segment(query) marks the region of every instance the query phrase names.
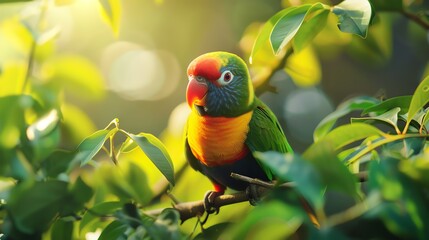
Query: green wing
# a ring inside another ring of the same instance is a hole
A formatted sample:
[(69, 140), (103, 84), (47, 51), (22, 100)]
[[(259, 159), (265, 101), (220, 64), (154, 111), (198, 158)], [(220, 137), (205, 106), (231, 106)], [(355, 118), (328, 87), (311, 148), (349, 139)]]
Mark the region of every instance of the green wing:
[[(255, 98), (255, 106), (253, 114), (251, 120), (249, 124), (249, 130), (246, 141), (246, 145), (248, 146), (252, 153), (257, 152), (275, 151), (283, 153), (289, 152), (293, 152), (276, 117), (269, 107), (257, 98)], [(267, 175), (269, 179), (272, 179), (272, 174), (270, 170), (261, 163), (259, 163)]]

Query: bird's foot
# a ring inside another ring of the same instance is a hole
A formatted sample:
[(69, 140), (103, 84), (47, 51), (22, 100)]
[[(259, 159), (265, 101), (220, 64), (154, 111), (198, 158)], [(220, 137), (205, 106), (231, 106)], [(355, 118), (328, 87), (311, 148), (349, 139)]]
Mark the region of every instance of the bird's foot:
[(250, 184), (246, 189), (246, 194), (249, 200), (249, 203), (254, 206), (258, 204), (262, 197), (258, 189), (258, 185)]
[(208, 214), (219, 213), (219, 207), (215, 206), (215, 202), (214, 202), (217, 197), (223, 195), (223, 193), (222, 192), (214, 191), (207, 191), (204, 197), (204, 206), (205, 210)]

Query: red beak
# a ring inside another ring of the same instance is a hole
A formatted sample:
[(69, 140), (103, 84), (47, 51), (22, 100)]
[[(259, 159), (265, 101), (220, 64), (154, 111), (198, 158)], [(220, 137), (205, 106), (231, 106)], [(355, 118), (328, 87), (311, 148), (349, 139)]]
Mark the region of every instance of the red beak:
[(206, 83), (197, 81), (193, 76), (188, 83), (186, 96), (187, 98), (187, 102), (190, 108), (194, 107), (193, 106), (193, 105), (204, 106), (205, 104), (205, 97), (208, 90), (208, 87)]

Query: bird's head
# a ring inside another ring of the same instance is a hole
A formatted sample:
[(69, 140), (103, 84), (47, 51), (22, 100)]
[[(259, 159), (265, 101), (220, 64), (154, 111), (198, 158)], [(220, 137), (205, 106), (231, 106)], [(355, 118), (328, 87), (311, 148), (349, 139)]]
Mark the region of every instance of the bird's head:
[(190, 107), (196, 109), (201, 116), (224, 117), (234, 117), (249, 111), (252, 107), (254, 102), (254, 91), (247, 67), (244, 61), (236, 55), (225, 52), (212, 52), (200, 56), (193, 60), (190, 64), (187, 71), (189, 81), (187, 89), (187, 102)]

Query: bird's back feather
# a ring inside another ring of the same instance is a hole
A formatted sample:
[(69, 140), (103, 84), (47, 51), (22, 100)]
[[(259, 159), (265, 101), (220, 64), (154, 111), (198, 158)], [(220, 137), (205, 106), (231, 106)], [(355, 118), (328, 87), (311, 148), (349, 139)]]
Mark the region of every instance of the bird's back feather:
[[(293, 152), (293, 151), (287, 140), (285, 135), (276, 117), (269, 107), (257, 98), (255, 98), (255, 106), (252, 117), (249, 124), (249, 131), (245, 142), (248, 147), (252, 153), (257, 152), (275, 151), (283, 153), (289, 152)], [(269, 179), (272, 179), (272, 174), (270, 170), (262, 164), (260, 163), (261, 166), (265, 172)]]

